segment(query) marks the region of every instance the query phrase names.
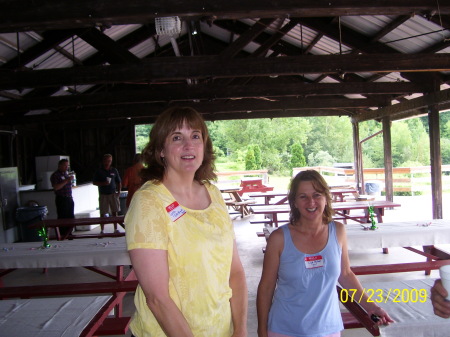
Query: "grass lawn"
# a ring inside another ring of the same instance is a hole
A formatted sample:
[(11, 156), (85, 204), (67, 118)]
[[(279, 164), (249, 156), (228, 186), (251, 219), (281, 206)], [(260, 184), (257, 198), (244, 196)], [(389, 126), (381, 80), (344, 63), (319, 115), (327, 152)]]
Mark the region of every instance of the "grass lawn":
[(274, 187), (274, 191), (281, 192), (287, 192), (289, 187), (290, 179), (290, 177), (286, 176), (285, 177), (279, 176), (275, 176), (269, 175), (269, 186), (273, 186)]

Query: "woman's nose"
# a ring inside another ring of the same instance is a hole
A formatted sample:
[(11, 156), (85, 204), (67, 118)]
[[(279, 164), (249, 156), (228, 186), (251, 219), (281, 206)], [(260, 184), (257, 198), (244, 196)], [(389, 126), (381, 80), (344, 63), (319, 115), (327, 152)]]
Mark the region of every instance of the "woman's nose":
[(184, 140), (184, 147), (187, 148), (192, 147), (192, 145), (193, 143), (191, 139), (188, 138)]

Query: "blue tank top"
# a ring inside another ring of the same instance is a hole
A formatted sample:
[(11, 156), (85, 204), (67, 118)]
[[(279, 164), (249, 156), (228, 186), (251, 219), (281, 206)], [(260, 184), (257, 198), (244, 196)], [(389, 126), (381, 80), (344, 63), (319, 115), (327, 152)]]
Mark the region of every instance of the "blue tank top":
[(316, 254), (305, 254), (298, 250), (293, 243), (288, 225), (281, 226), (284, 236), (284, 247), (280, 258), (277, 285), (269, 315), (268, 327), (269, 331), (294, 337), (319, 337), (338, 332), (343, 330), (343, 326), (336, 287), (341, 269), (341, 258), (342, 250), (337, 239), (335, 223), (333, 221), (328, 224), (328, 240), (324, 249)]

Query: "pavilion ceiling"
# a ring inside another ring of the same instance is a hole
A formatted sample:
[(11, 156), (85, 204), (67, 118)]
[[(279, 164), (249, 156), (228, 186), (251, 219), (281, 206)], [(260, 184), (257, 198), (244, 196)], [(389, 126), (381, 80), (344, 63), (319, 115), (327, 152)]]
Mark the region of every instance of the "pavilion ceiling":
[[(116, 0), (63, 2), (53, 0), (31, 1), (0, 1), (0, 124), (13, 126), (18, 124), (123, 121), (135, 123), (151, 123), (162, 110), (173, 104), (194, 106), (209, 120), (302, 116), (350, 116), (355, 122), (389, 116), (392, 120), (424, 114), (430, 104), (442, 110), (450, 108), (449, 82), (450, 78), (450, 3), (436, 1), (402, 0), (380, 1), (367, 5), (359, 1), (220, 1), (206, 4), (204, 0), (159, 2), (138, 0), (126, 2)], [(182, 22), (182, 32), (172, 38), (156, 34), (155, 17), (178, 16)]]

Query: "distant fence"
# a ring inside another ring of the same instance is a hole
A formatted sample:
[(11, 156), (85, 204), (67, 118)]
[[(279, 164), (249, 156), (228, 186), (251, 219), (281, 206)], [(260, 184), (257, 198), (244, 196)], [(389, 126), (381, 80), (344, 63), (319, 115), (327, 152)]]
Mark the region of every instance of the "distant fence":
[(263, 185), (267, 185), (269, 180), (268, 174), (268, 170), (250, 170), (246, 171), (234, 171), (220, 172), (216, 173), (218, 177), (217, 185), (228, 187), (233, 187), (240, 186), (241, 180), (246, 178), (253, 177), (261, 177)]
[[(430, 166), (421, 166), (419, 167), (401, 167), (393, 168), (393, 188), (394, 192), (411, 192), (414, 196), (414, 192), (431, 191), (431, 170)], [(355, 186), (355, 169), (349, 169), (339, 168), (320, 166), (315, 167), (293, 168), (293, 174), (295, 175), (302, 170), (313, 169), (322, 174), (330, 185), (346, 185), (344, 184)], [(381, 182), (382, 190), (384, 190), (385, 182), (385, 172), (384, 168), (367, 168), (363, 170), (364, 178), (364, 182), (377, 181)], [(450, 189), (450, 165), (442, 165), (441, 169), (443, 174), (442, 185), (443, 183), (443, 190)]]

